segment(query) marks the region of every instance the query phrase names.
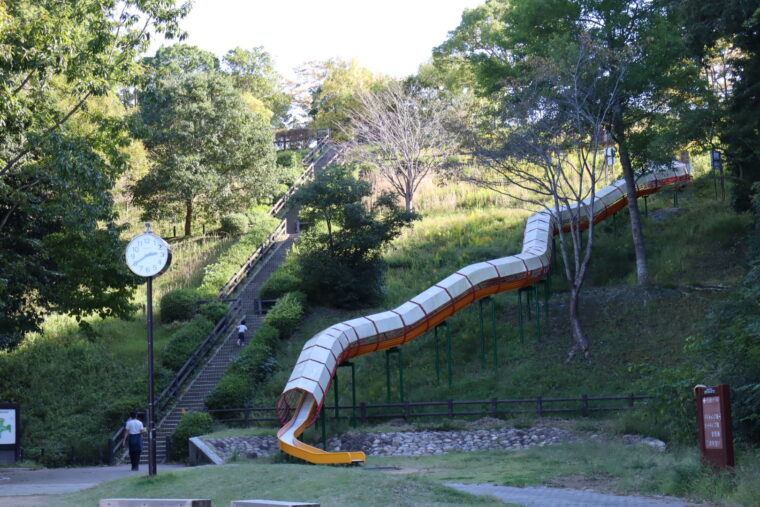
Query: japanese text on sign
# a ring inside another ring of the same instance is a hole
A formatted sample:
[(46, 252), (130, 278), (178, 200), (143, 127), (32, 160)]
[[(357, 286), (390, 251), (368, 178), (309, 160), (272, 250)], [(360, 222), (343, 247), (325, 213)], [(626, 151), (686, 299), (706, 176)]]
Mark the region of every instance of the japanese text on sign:
[(702, 398), (703, 410), (703, 423), (706, 449), (723, 449), (722, 436), (721, 416), (720, 407), (720, 396), (708, 396)]

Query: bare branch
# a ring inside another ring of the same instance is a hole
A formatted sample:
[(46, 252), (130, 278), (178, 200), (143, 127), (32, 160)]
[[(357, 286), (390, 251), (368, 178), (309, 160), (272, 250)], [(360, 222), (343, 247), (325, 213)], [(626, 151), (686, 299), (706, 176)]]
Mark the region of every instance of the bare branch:
[(403, 199), (407, 210), (412, 210), (414, 206), (414, 196), (421, 182), (431, 173), (438, 170), (457, 149), (458, 140), (447, 127), (451, 117), (449, 107), (438, 99), (417, 89), (405, 90), (396, 82), (381, 91), (364, 93), (360, 98), (360, 107), (349, 113), (350, 129), (354, 134), (348, 144), (348, 153), (356, 159), (373, 164)]

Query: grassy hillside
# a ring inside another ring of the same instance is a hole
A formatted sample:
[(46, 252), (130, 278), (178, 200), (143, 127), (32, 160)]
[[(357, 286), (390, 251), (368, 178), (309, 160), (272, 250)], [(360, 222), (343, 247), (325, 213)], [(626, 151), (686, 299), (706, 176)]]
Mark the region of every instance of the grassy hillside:
[[(712, 305), (726, 295), (722, 288), (736, 283), (746, 269), (737, 259), (743, 259), (743, 240), (751, 224), (751, 216), (734, 214), (726, 202), (714, 200), (711, 180), (703, 176), (678, 195), (679, 208), (674, 211), (672, 191), (649, 197), (645, 229), (654, 289), (647, 291), (636, 290), (633, 251), (626, 212), (598, 227), (591, 273), (582, 301), (582, 316), (591, 340), (592, 362), (565, 362), (570, 339), (561, 262), (552, 276), (553, 295), (549, 303), (549, 318), (542, 329), (542, 342), (536, 340), (533, 321), (526, 324), (523, 343), (519, 337), (516, 294), (508, 293), (495, 296), (498, 370), (491, 369), (490, 308), (486, 308), (487, 365), (481, 368), (478, 306), (474, 305), (449, 319), (452, 333), (453, 384), (450, 390), (446, 379), (445, 342), (440, 336), (441, 382), (435, 382), (434, 343), (432, 332), (403, 347), (406, 399), (411, 401), (529, 397), (622, 394), (640, 391), (637, 364), (671, 367), (681, 361), (685, 339), (701, 330)], [(467, 264), (517, 253), (521, 247), (524, 222), (529, 212), (504, 208), (505, 200), (459, 184), (438, 188), (430, 185), (420, 199), (424, 218), (394, 244), (386, 256), (389, 263), (386, 305), (351, 313), (322, 308), (315, 309), (295, 336), (283, 344), (277, 359), (281, 369), (259, 394), (260, 405), (271, 405), (285, 383), (303, 343), (320, 330), (340, 321), (396, 306)], [(386, 402), (385, 356), (381, 353), (356, 359), (357, 395), (360, 402)], [(398, 401), (396, 360), (392, 359), (392, 398)], [(340, 383), (342, 401), (350, 399), (350, 385), (345, 374)]]

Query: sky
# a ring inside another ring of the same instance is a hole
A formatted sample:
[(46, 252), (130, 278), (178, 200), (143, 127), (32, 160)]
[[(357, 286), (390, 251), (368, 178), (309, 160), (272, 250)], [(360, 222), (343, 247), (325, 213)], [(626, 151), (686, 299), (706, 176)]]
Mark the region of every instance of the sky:
[(234, 47), (250, 48), (261, 45), (273, 56), (276, 69), (289, 80), (294, 78), (293, 68), (309, 61), (320, 61), (336, 57), (346, 60), (357, 59), (360, 65), (374, 72), (401, 78), (416, 73), (419, 66), (430, 58), (433, 48), (445, 40), (449, 31), (458, 27), (464, 8), (472, 8), (482, 4), (483, 0), (195, 0), (191, 13), (183, 20), (182, 26), (190, 34), (184, 43), (197, 46), (221, 56)]

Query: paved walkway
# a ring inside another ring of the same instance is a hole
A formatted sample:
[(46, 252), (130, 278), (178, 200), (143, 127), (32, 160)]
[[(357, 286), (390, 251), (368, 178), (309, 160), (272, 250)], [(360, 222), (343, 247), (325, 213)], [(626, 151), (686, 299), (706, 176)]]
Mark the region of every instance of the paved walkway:
[(489, 484), (471, 484), (447, 483), (446, 485), (467, 493), (492, 496), (506, 502), (519, 504), (529, 507), (586, 507), (590, 506), (609, 507), (623, 506), (628, 507), (686, 507), (698, 505), (674, 498), (664, 497), (657, 498), (637, 496), (622, 496), (599, 493), (587, 490), (576, 490), (561, 488), (535, 487), (516, 487), (500, 486)]
[[(139, 472), (132, 472), (130, 465), (86, 467), (45, 469), (0, 468), (0, 507), (32, 507), (54, 505), (55, 501), (52, 498), (40, 495), (53, 495), (69, 493), (93, 487), (104, 482), (141, 474), (147, 476), (147, 467), (143, 466)], [(184, 468), (180, 465), (172, 465), (158, 464), (158, 474), (169, 469)]]

